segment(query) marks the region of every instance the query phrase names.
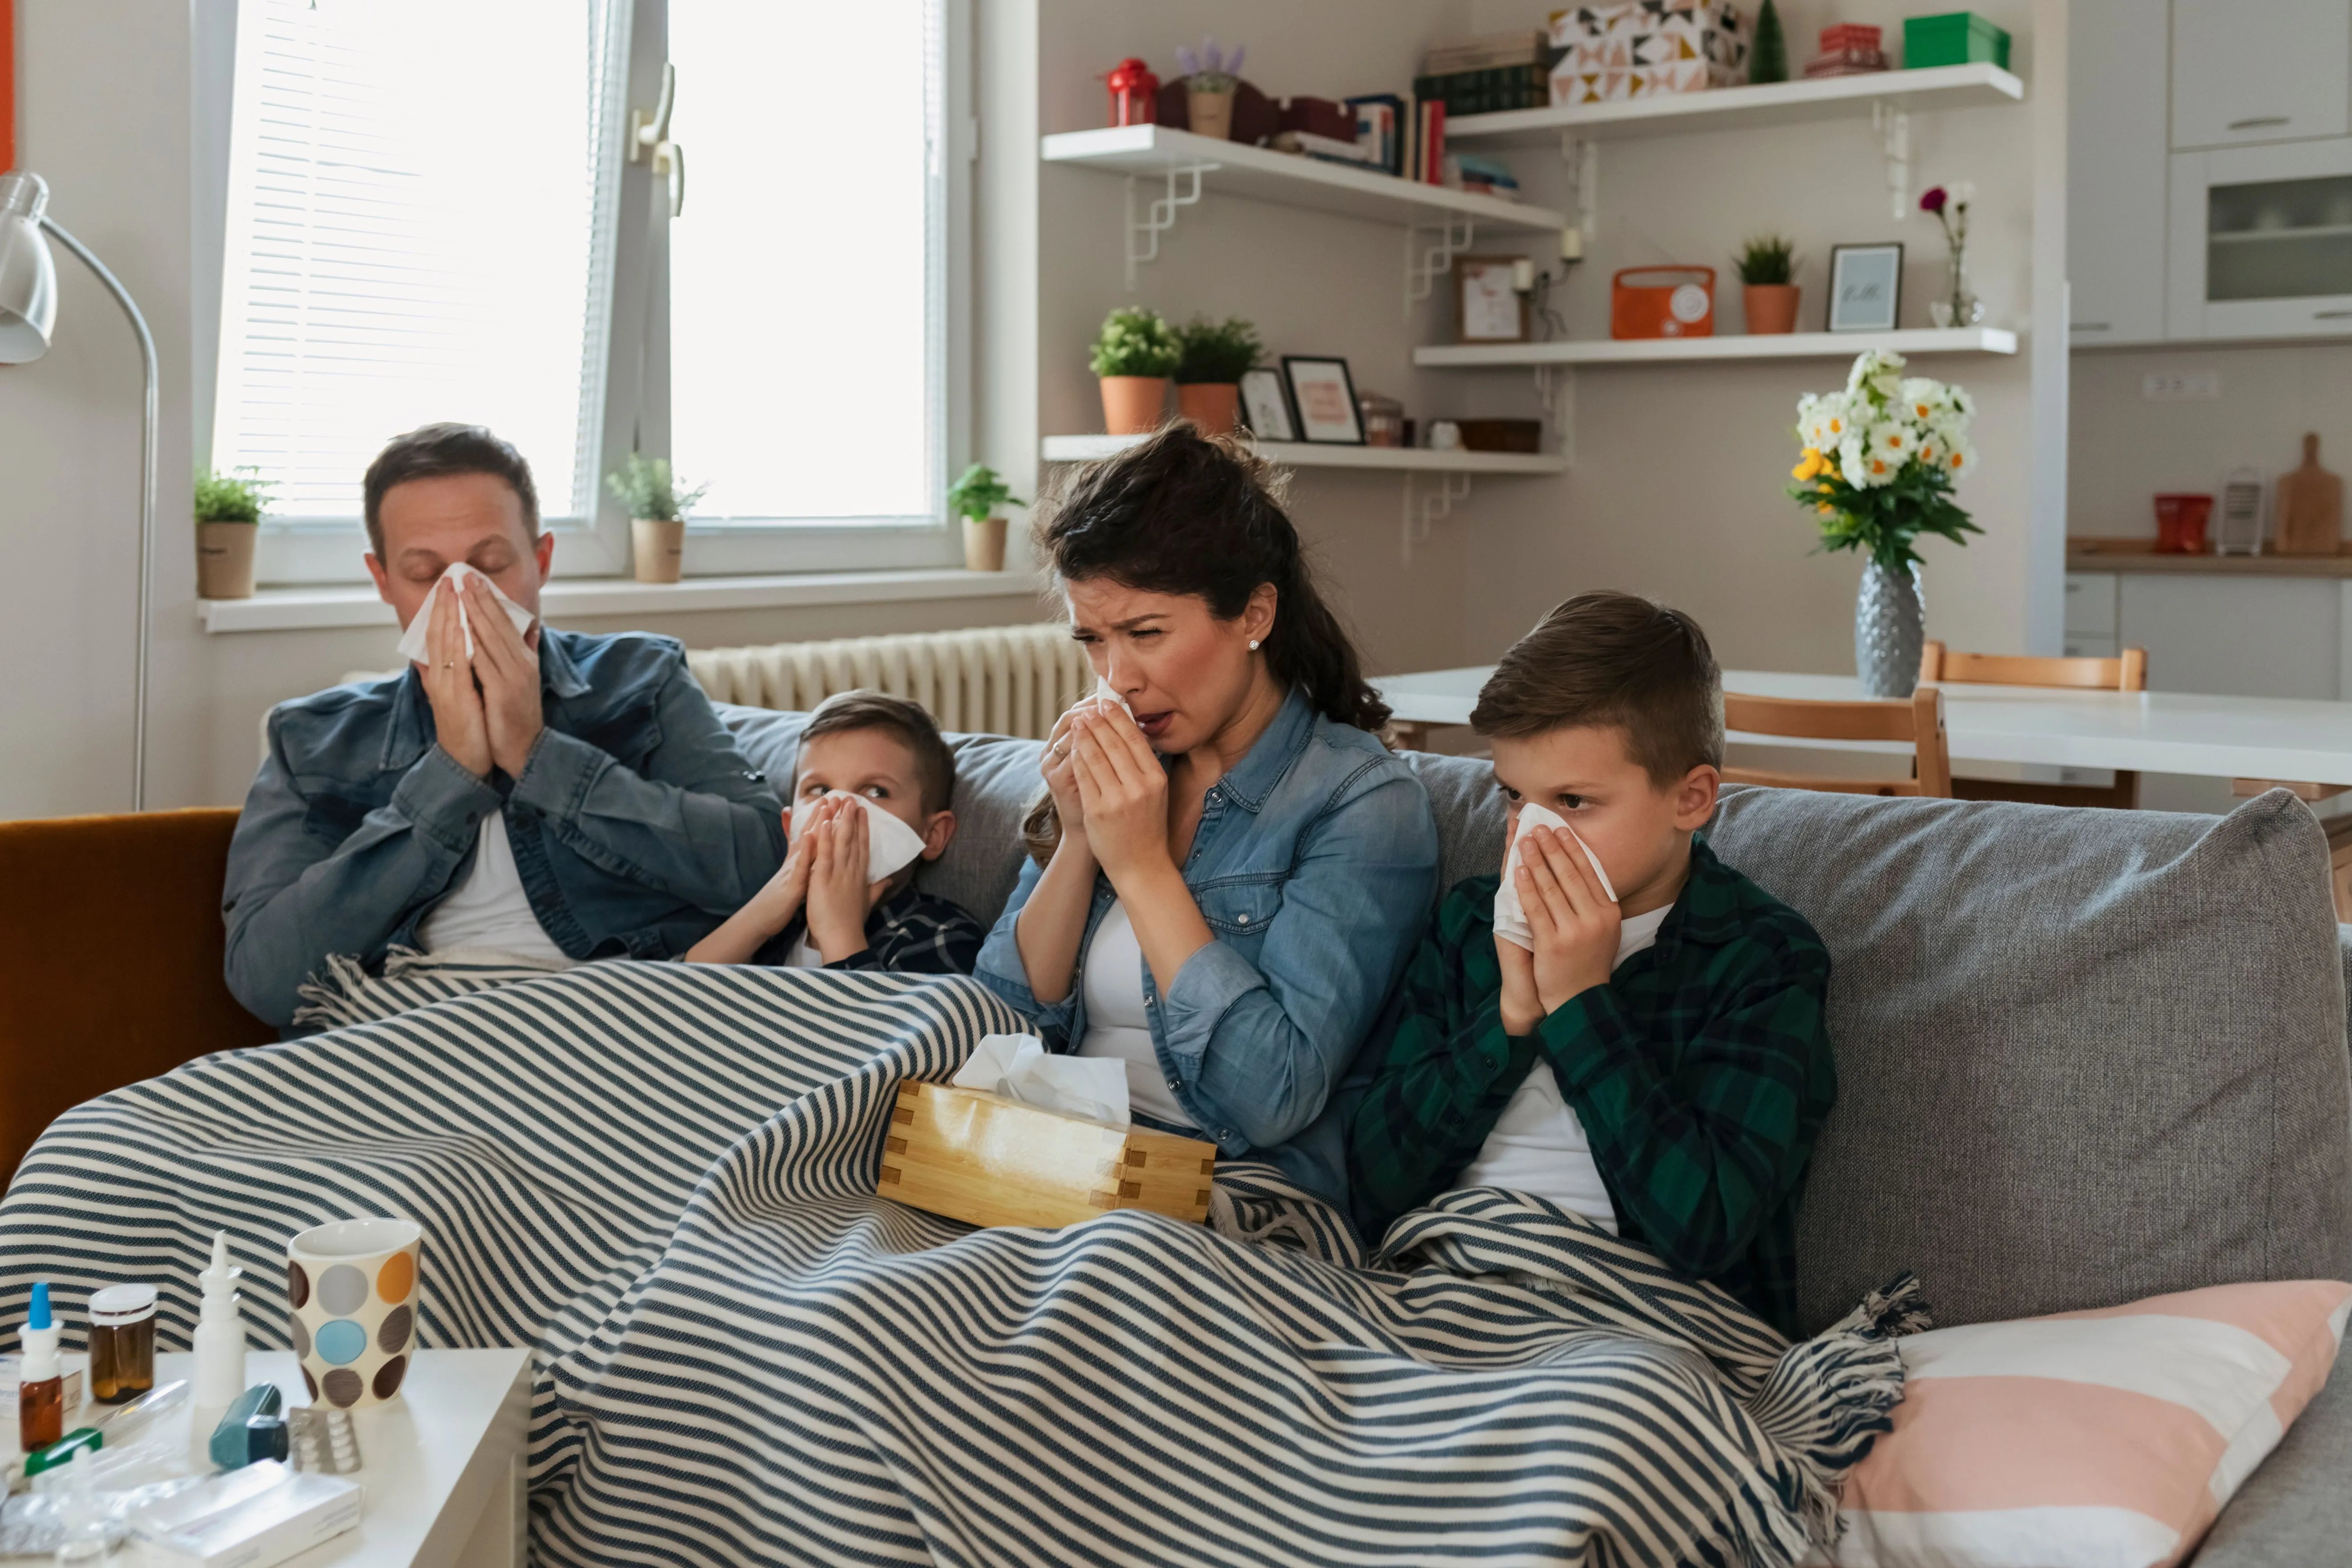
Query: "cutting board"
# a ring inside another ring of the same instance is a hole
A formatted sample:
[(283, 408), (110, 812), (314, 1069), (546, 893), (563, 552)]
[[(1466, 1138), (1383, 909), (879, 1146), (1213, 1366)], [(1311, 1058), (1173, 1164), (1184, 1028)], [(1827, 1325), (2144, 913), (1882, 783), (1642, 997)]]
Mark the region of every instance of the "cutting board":
[(2279, 554), (2334, 555), (2339, 552), (2344, 487), (2343, 479), (2318, 466), (2319, 437), (2314, 432), (2304, 437), (2303, 466), (2282, 476), (2276, 483), (2276, 528), (2273, 549)]

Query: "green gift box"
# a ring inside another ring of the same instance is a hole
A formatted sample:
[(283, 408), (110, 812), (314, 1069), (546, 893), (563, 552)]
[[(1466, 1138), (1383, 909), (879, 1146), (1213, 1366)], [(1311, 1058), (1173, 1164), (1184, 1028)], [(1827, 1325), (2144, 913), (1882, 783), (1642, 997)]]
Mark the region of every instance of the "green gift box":
[(1904, 68), (1923, 68), (1985, 61), (2008, 68), (2011, 39), (2008, 32), (1972, 12), (1908, 17), (1904, 23), (1905, 39)]

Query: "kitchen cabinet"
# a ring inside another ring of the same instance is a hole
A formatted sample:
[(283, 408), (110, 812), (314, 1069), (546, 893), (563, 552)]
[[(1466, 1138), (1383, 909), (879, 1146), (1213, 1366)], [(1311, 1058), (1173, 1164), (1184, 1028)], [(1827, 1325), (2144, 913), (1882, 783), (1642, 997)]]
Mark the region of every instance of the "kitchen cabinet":
[[(2171, 147), (2179, 150), (2340, 136), (2352, 132), (2352, 0), (2171, 0)], [(2153, 22), (2154, 7), (2142, 2), (2143, 26)]]
[(2352, 136), (2326, 141), (2171, 154), (2167, 326), (2172, 339), (2298, 337), (2352, 333)]
[(2072, 0), (2069, 9), (2068, 268), (2071, 342), (2085, 346), (2158, 342), (2165, 336), (2166, 198), (2168, 163), (2165, 83), (2168, 62), (2167, 32), (2151, 22), (2147, 0)]
[(2150, 689), (2224, 695), (2336, 700), (2344, 659), (2342, 632), (2343, 583), (2336, 579), (2126, 573), (2116, 574), (2117, 642), (2147, 648)]

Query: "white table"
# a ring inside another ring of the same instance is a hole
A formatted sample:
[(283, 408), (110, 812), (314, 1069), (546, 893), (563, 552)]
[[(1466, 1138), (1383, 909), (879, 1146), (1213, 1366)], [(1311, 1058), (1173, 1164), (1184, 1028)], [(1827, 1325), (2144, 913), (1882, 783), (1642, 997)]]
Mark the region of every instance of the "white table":
[[(528, 1349), (423, 1350), (415, 1353), (398, 1400), (352, 1414), (362, 1468), (349, 1477), (365, 1489), (358, 1527), (287, 1561), (290, 1568), (519, 1568), (526, 1558), (527, 1444), (531, 1378)], [(247, 1384), (274, 1380), (290, 1407), (310, 1403), (293, 1352), (253, 1351), (247, 1357)], [(163, 1352), (156, 1357), (157, 1385), (193, 1375), (193, 1354)], [(211, 1432), (192, 1430), (192, 1451), (200, 1456)]]
[[(2126, 693), (1955, 684), (1943, 687), (1948, 743), (1955, 765), (1969, 762), (2049, 765), (2352, 786), (2352, 702), (2224, 697), (2168, 692)], [(1465, 724), (1492, 667), (1469, 667), (1380, 678), (1372, 682), (1402, 724)], [(1726, 690), (1753, 696), (1848, 700), (1864, 695), (1854, 678), (1727, 669), (1723, 676)], [(1824, 742), (1733, 734), (1727, 738), (1785, 746), (1908, 753), (1908, 743)]]

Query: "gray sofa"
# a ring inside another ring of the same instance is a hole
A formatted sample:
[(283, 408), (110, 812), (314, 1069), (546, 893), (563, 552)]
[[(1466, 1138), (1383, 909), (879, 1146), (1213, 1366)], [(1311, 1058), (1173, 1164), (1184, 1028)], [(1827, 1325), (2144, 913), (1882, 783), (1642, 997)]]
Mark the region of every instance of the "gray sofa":
[[(1808, 1331), (1830, 1322), (1864, 1290), (1906, 1268), (1917, 1271), (1939, 1323), (1955, 1325), (2093, 1307), (2228, 1281), (2352, 1277), (2352, 1075), (2345, 1020), (2352, 930), (2335, 923), (2321, 827), (2304, 805), (2278, 790), (2222, 818), (1732, 788), (1709, 831), (1718, 853), (1811, 921), (1833, 955), (1830, 1015), (1842, 1093), (1815, 1156), (1801, 1225), (1800, 1306)], [(2200, 1568), (2352, 1563), (2352, 1371), (2339, 1372), (2223, 1514), (2197, 1559)], [(959, 736), (958, 837), (925, 885), (992, 921), (1020, 867), (1019, 819), (1038, 790), (1035, 742)], [(1481, 763), (1407, 752), (1433, 799), (1444, 857), (1443, 887), (1499, 860), (1504, 805)], [(803, 716), (722, 707), (752, 755), (784, 786)]]

